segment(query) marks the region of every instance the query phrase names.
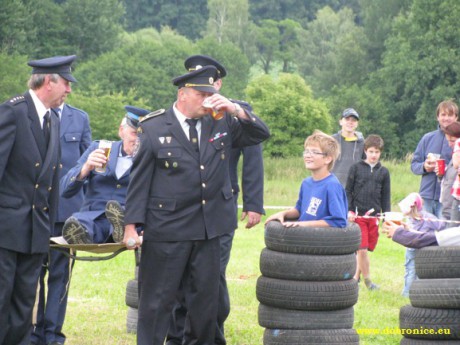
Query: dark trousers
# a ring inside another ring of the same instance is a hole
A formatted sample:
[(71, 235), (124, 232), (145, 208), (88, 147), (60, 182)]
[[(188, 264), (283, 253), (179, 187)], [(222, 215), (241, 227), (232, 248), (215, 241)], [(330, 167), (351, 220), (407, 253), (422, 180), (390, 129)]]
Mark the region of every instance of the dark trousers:
[(192, 345), (213, 345), (218, 304), (220, 242), (218, 237), (210, 240), (173, 242), (157, 242), (143, 241), (139, 275), (139, 299), (137, 341), (137, 345), (163, 345), (169, 326), (171, 313), (175, 304), (180, 285), (182, 286), (185, 298), (185, 303), (188, 313), (185, 319), (184, 338), (183, 344)]
[[(219, 240), (220, 248), (220, 273), (219, 288), (218, 311), (214, 343), (217, 345), (226, 344), (224, 333), (224, 323), (228, 317), (230, 312), (230, 299), (226, 279), (226, 269), (229, 262), (234, 234), (234, 232), (220, 236)], [(167, 345), (181, 345), (183, 339), (187, 309), (185, 306), (185, 298), (182, 289), (179, 292), (176, 305), (174, 306), (167, 338)]]
[[(57, 250), (50, 249), (50, 254), (45, 256), (40, 276), (39, 302), (38, 303), (36, 323), (31, 336), (31, 342), (40, 345), (45, 345), (51, 342), (55, 341), (64, 343), (66, 338), (62, 331), (66, 312), (68, 292), (69, 270), (70, 259), (63, 253)], [(55, 229), (58, 233), (62, 232), (63, 223), (56, 223)], [(47, 284), (47, 291), (45, 291), (45, 278), (48, 273)]]
[(0, 248), (0, 345), (28, 345), (30, 341), (30, 335), (32, 320), (32, 316), (40, 270), (44, 254), (24, 254), (6, 249)]

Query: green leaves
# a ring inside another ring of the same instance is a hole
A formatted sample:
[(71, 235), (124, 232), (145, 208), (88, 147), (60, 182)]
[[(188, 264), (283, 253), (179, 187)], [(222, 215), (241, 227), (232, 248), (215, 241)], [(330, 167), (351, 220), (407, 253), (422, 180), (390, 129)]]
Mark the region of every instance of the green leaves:
[(256, 114), (260, 116), (270, 128), (271, 136), (264, 144), (264, 153), (272, 157), (287, 157), (295, 155), (300, 157), (304, 141), (316, 128), (328, 133), (331, 129), (331, 119), (326, 106), (324, 102), (313, 99), (311, 89), (300, 76), (291, 74), (280, 74), (277, 80), (268, 75), (259, 76), (250, 82), (246, 90), (248, 100), (252, 105)]

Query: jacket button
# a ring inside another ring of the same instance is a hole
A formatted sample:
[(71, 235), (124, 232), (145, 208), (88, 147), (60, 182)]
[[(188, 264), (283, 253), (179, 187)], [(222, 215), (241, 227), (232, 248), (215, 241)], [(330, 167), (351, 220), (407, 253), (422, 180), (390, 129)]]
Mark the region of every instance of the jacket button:
[(161, 208), (164, 206), (161, 204), (158, 205), (160, 209)]
[(204, 165), (200, 165), (200, 169), (203, 170), (205, 169)]
[(116, 188), (119, 189), (121, 188), (121, 185), (119, 184), (117, 184)]
[(36, 164), (35, 162), (35, 167), (39, 167), (40, 165), (41, 164), (37, 162)]
[(49, 208), (45, 207), (44, 206), (43, 211), (47, 211), (48, 209)]
[(206, 188), (206, 184), (204, 183), (202, 183), (202, 187), (205, 188)]
[(35, 189), (38, 189), (39, 188), (39, 184), (36, 184), (35, 187)]
[(205, 205), (206, 204), (206, 200), (202, 200), (202, 204)]
[(48, 187), (48, 191), (51, 191), (52, 189), (52, 187)]

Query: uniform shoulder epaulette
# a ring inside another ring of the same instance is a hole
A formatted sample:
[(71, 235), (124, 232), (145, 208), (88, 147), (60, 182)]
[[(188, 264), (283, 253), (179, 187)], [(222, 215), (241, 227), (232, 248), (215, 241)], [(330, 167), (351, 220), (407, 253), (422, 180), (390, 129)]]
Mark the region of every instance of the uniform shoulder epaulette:
[(241, 100), (229, 99), (232, 103), (236, 103), (242, 106), (249, 106), (249, 103), (245, 101)]
[(165, 113), (165, 109), (160, 109), (155, 111), (154, 111), (144, 116), (140, 117), (139, 118), (139, 122), (143, 122), (147, 120), (163, 114)]
[(16, 96), (12, 98), (7, 102), (10, 104), (14, 104), (19, 103), (25, 101), (25, 97), (23, 95), (20, 95)]

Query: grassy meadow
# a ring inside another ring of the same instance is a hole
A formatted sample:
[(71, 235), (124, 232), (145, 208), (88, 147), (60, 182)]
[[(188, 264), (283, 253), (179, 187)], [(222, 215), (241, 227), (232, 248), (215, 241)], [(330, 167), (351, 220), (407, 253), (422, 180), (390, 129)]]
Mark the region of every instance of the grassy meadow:
[[(135, 344), (135, 335), (126, 333), (126, 323), (127, 307), (125, 303), (125, 292), (127, 281), (134, 278), (134, 253), (124, 252), (112, 260), (96, 262), (76, 262), (72, 277), (66, 321), (64, 328), (68, 345), (116, 345)], [(363, 345), (398, 345), (402, 336), (376, 333), (391, 333), (398, 327), (399, 307), (409, 303), (409, 299), (399, 296), (403, 286), (404, 264), (404, 248), (381, 235), (377, 250), (370, 255), (372, 278), (382, 288), (378, 291), (368, 291), (361, 283), (358, 303), (355, 307), (355, 328), (371, 334), (362, 334), (360, 338)], [(259, 257), (264, 244), (264, 229), (262, 223), (250, 230), (244, 229), (244, 223), (240, 222), (233, 246), (232, 254), (227, 273), (232, 305), (231, 313), (226, 325), (228, 345), (261, 345), (263, 330), (258, 324), (257, 317), (258, 302), (255, 296), (255, 287), (257, 278), (260, 274), (259, 267)], [(296, 200), (300, 181), (307, 176), (301, 157), (289, 159), (265, 159), (265, 206), (293, 206)], [(408, 162), (387, 161), (383, 164), (390, 169), (392, 181), (392, 201), (394, 210), (397, 210), (397, 202), (410, 192), (418, 190), (420, 178), (411, 174)], [(277, 210), (267, 209), (267, 215)]]

